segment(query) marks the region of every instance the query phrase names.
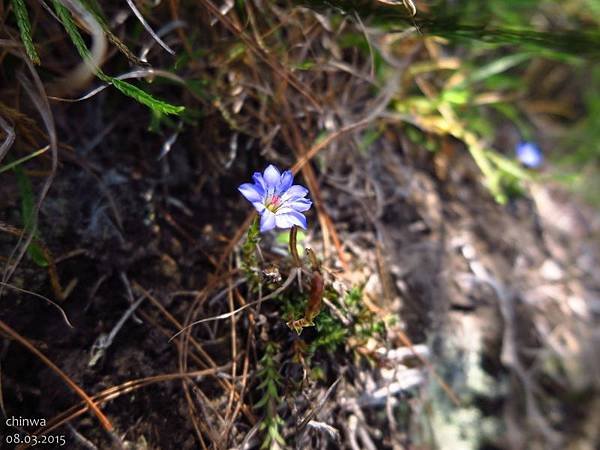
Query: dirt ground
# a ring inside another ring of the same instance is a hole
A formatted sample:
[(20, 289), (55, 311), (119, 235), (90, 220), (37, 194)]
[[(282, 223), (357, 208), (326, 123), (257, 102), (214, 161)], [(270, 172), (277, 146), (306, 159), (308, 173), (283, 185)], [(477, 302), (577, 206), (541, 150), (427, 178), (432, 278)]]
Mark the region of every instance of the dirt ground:
[[(335, 354), (319, 353), (315, 359), (326, 368), (327, 378), (311, 389), (311, 396), (325, 389), (328, 381), (343, 377), (321, 420), (341, 425), (361, 407), (365, 427), (382, 427), (374, 442), (378, 449), (411, 443), (415, 418), (406, 413), (392, 426), (385, 417), (385, 403), (375, 391), (393, 383), (405, 383), (391, 398), (397, 403), (429, 402), (446, 406), (449, 415), (464, 410), (475, 415), (456, 424), (458, 430), (505, 415), (510, 428), (505, 436), (490, 435), (490, 445), (497, 448), (520, 448), (532, 433), (561, 442), (561, 430), (583, 444), (572, 448), (592, 448), (597, 431), (594, 399), (586, 389), (599, 373), (593, 319), (598, 313), (598, 250), (592, 238), (598, 231), (598, 217), (556, 189), (533, 185), (528, 196), (504, 206), (497, 205), (473, 179), (475, 169), (466, 156), (457, 156), (453, 164), (464, 166), (464, 173), (442, 181), (435, 176), (432, 159), (415, 161), (407, 148), (383, 140), (364, 163), (367, 171), (352, 178), (320, 175), (324, 199), (339, 229), (351, 270), (346, 279), (364, 283), (366, 297), (378, 307), (396, 315), (410, 339), (430, 359), (443, 379), (467, 402), (454, 410), (421, 364), (416, 379), (410, 362), (394, 375), (385, 364), (366, 368), (341, 348)], [(120, 153), (107, 143), (87, 158), (89, 166), (111, 161), (102, 178), (93, 177), (74, 161), (64, 163), (42, 213), (42, 233), (57, 262), (57, 269), (62, 285), (77, 283), (61, 304), (74, 328), (68, 327), (57, 309), (28, 294), (12, 292), (4, 298), (0, 318), (26, 337), (87, 392), (94, 393), (130, 380), (178, 371), (178, 351), (168, 337), (177, 331), (147, 299), (125, 324), (99, 362), (91, 364), (94, 344), (102, 333), (108, 333), (141, 292), (149, 292), (173, 317), (184, 318), (192, 300), (214, 276), (214, 264), (246, 212), (234, 187), (242, 180), (245, 161), (220, 174), (193, 162), (193, 148), (179, 150), (166, 179), (140, 152), (148, 152), (141, 145)], [(194, 434), (180, 380), (158, 382), (105, 403), (103, 410), (130, 448), (196, 448)], [(3, 406), (8, 415), (50, 419), (79, 402), (57, 375), (15, 341), (5, 340), (2, 349)], [(85, 415), (51, 433), (65, 434), (70, 448), (87, 448), (81, 435), (109, 446), (93, 417)], [(209, 327), (194, 334), (215, 365), (225, 365), (231, 360), (228, 335)], [(20, 266), (13, 283), (24, 290), (51, 293), (48, 275), (26, 259)], [(216, 380), (203, 376), (197, 380), (212, 407), (218, 408), (225, 400)], [(294, 336), (277, 316), (277, 307), (269, 307), (268, 319), (283, 343), (292, 344)], [(384, 355), (407, 348), (392, 328)], [(122, 230), (116, 224), (106, 195), (108, 189), (117, 210), (124, 213)], [(3, 208), (3, 221), (10, 223), (19, 208), (14, 200)], [(253, 424), (245, 417), (234, 432), (245, 433)], [(195, 317), (223, 309), (209, 303)], [(196, 174), (196, 184), (187, 185), (189, 178), (177, 168)], [(18, 199), (14, 192), (4, 191), (4, 199)], [(13, 241), (4, 237), (3, 245), (8, 252)], [(295, 405), (301, 411), (309, 398)], [(301, 338), (315, 339), (308, 331)], [(240, 330), (249, 323), (240, 319)], [(317, 242), (317, 232), (308, 238)]]

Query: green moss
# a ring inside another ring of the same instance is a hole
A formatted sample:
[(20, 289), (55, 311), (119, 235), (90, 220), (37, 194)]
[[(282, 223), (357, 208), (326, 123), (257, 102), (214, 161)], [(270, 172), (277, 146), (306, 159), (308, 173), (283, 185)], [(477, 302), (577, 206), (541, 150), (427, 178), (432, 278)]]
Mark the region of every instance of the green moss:
[[(325, 305), (318, 316), (314, 319), (316, 333), (316, 337), (308, 343), (308, 355), (313, 355), (320, 350), (331, 352), (336, 351), (351, 341), (361, 343), (372, 337), (381, 336), (385, 333), (385, 322), (379, 319), (364, 305), (362, 287), (353, 287), (346, 294), (342, 301), (338, 292), (330, 288), (325, 290), (324, 297), (338, 308), (342, 314), (350, 319), (351, 324), (347, 325)], [(307, 293), (281, 296), (283, 320), (288, 321), (303, 315), (308, 300)]]
[(349, 331), (340, 320), (332, 316), (329, 311), (324, 311), (315, 319), (315, 326), (319, 336), (309, 345), (309, 351), (312, 353), (316, 352), (320, 347), (327, 351), (331, 352), (335, 351), (338, 347), (345, 342), (347, 335)]

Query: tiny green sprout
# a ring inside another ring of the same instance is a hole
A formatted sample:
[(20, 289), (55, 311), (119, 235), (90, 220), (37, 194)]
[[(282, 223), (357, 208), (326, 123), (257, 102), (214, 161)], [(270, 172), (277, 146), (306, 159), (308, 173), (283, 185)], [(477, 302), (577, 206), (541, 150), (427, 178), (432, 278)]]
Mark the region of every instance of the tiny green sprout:
[(313, 366), (310, 371), (310, 378), (316, 381), (325, 381), (326, 379), (326, 374), (323, 368), (319, 366)]

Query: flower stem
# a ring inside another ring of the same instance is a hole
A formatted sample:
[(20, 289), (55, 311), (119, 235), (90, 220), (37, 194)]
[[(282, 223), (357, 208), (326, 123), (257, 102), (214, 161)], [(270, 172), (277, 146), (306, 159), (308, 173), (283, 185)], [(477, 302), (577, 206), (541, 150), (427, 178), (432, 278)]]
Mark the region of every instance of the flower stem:
[(297, 226), (292, 226), (290, 230), (289, 245), (290, 252), (292, 256), (294, 266), (300, 268), (302, 264), (300, 258), (298, 254), (297, 245)]

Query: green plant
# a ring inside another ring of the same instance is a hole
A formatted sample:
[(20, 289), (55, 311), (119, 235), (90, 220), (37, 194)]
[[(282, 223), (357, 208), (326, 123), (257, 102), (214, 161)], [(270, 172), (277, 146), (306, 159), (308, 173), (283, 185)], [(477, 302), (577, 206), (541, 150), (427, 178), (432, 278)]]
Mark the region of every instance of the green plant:
[(347, 329), (341, 321), (332, 315), (329, 311), (325, 310), (315, 319), (315, 325), (318, 335), (316, 339), (312, 341), (309, 347), (309, 351), (312, 355), (320, 348), (322, 348), (329, 352), (333, 352), (341, 345), (345, 342), (347, 335), (352, 332)]
[[(23, 227), (26, 233), (33, 232), (34, 238), (39, 239), (39, 233), (37, 225), (33, 219), (34, 213), (35, 203), (33, 191), (30, 181), (20, 166), (14, 166), (13, 170), (16, 176), (21, 199), (21, 214), (23, 223)], [(27, 252), (33, 261), (39, 266), (44, 268), (48, 266), (48, 262), (41, 247), (36, 242), (32, 241), (27, 248)]]
[(40, 59), (33, 42), (31, 25), (24, 0), (12, 0), (12, 3), (16, 19), (22, 41), (28, 56), (34, 64), (40, 64)]
[(278, 365), (276, 358), (278, 350), (277, 345), (273, 342), (268, 342), (266, 346), (264, 354), (260, 361), (261, 368), (257, 373), (258, 380), (262, 380), (257, 389), (263, 390), (263, 397), (255, 404), (255, 408), (264, 410), (264, 416), (260, 425), (259, 430), (264, 432), (263, 442), (260, 448), (265, 449), (274, 450), (279, 449), (285, 446), (285, 441), (281, 435), (280, 428), (285, 423), (279, 415), (277, 410), (282, 401), (278, 391), (281, 384), (281, 376), (278, 371)]
[[(315, 317), (314, 322), (317, 336), (308, 343), (307, 350), (309, 357), (314, 355), (318, 350), (322, 349), (328, 352), (333, 352), (350, 341), (361, 343), (371, 337), (384, 335), (385, 329), (385, 323), (377, 318), (363, 303), (363, 293), (361, 287), (353, 287), (346, 294), (342, 301), (338, 292), (330, 288), (325, 290), (324, 297), (350, 320), (350, 325), (345, 324), (342, 320), (327, 307), (323, 307), (320, 313)], [(291, 318), (301, 316), (305, 310), (308, 299), (306, 294), (281, 297), (284, 321)]]
[[(184, 107), (176, 106), (158, 99), (145, 91), (127, 82), (106, 74), (93, 63), (90, 52), (74, 21), (70, 10), (59, 0), (52, 1), (55, 12), (82, 59), (88, 63), (96, 76), (105, 82), (113, 86), (127, 96), (148, 107), (157, 113), (166, 114), (179, 114), (184, 111)], [(40, 58), (33, 41), (32, 30), (26, 6), (23, 0), (12, 0), (13, 7), (22, 42), (29, 58), (36, 64), (40, 64)], [(77, 3), (87, 15), (89, 20), (93, 21), (107, 37), (115, 45), (130, 59), (138, 60), (117, 37), (112, 34), (96, 8), (92, 8), (88, 2)]]
[[(175, 106), (155, 98), (151, 95), (137, 87), (129, 83), (107, 75), (98, 67), (93, 67), (96, 76), (102, 80), (112, 85), (124, 94), (147, 106), (158, 113), (171, 114), (179, 114), (185, 109), (181, 106)], [(53, 0), (53, 4), (56, 12), (82, 59), (92, 64), (91, 59), (91, 55), (82, 37), (77, 28), (69, 10), (58, 0)]]
[(258, 218), (255, 218), (248, 230), (244, 244), (242, 246), (242, 269), (251, 286), (256, 287), (259, 281), (259, 275), (257, 271), (258, 267), (257, 249), (260, 239), (259, 222)]

